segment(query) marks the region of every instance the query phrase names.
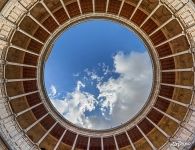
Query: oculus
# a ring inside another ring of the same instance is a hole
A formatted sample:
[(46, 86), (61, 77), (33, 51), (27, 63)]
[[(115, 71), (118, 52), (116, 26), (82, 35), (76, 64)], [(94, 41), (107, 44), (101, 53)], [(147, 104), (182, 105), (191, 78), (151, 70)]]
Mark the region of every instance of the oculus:
[(57, 110), (64, 118), (77, 126), (89, 129), (102, 130), (116, 127), (128, 121), (136, 115), (141, 110), (148, 99), (152, 88), (153, 72), (151, 59), (147, 48), (141, 38), (132, 30), (123, 25), (112, 21), (99, 19), (95, 19), (79, 23), (65, 30), (58, 38), (53, 45), (52, 50), (45, 64), (44, 73), (44, 80), (47, 93), (51, 102)]

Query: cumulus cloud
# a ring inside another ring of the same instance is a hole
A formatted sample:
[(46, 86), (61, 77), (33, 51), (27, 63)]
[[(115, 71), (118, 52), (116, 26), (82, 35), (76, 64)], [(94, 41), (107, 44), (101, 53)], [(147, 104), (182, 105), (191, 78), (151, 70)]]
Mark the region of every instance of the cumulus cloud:
[[(147, 99), (150, 92), (150, 88), (152, 84), (152, 68), (151, 64), (150, 59), (147, 52), (142, 53), (134, 52), (127, 54), (120, 52), (113, 56), (113, 70), (111, 71), (109, 67), (104, 64), (98, 64), (101, 68), (103, 72), (103, 76), (99, 76), (94, 70), (85, 69), (84, 72), (86, 72), (88, 79), (97, 81), (95, 87), (99, 91), (99, 95), (97, 97), (90, 93), (85, 91), (85, 87), (88, 86), (82, 81), (78, 81), (76, 86), (74, 90), (66, 95), (64, 99), (51, 98), (52, 103), (63, 116), (70, 121), (78, 125), (86, 128), (97, 129), (103, 129), (115, 126), (125, 122), (130, 118), (134, 116), (142, 107)], [(119, 74), (119, 78), (113, 78), (112, 76), (106, 80), (103, 78), (109, 73), (110, 75), (111, 72)], [(55, 86), (51, 86), (51, 97), (56, 95), (57, 91)], [(100, 111), (100, 115), (86, 115), (86, 112), (98, 111), (96, 110)], [(86, 78), (86, 76), (83, 77)]]
[(86, 86), (80, 81), (78, 81), (75, 90), (72, 92), (67, 94), (65, 98), (63, 100), (57, 99), (51, 99), (51, 100), (53, 104), (62, 115), (67, 119), (73, 123), (87, 128), (91, 128), (91, 126), (87, 118), (84, 113), (87, 111), (89, 111), (89, 112), (95, 109), (95, 105), (96, 101), (93, 95), (89, 93), (80, 91), (82, 90), (80, 89)]
[(115, 72), (120, 74), (119, 78), (115, 79), (111, 78), (106, 82), (97, 84), (97, 88), (100, 90), (99, 98), (101, 98), (101, 109), (104, 116), (106, 112), (106, 110), (108, 110), (108, 114), (111, 115), (110, 117), (112, 121), (112, 124), (115, 125), (119, 123), (119, 122), (124, 123), (128, 118), (132, 117), (140, 110), (147, 98), (149, 94), (151, 85), (152, 85), (152, 69), (150, 59), (147, 53), (148, 52), (141, 53), (133, 52), (128, 55), (123, 54), (125, 53), (119, 52), (113, 57), (114, 61)]
[(49, 97), (54, 97), (57, 93), (56, 87), (53, 85), (51, 85), (50, 90)]

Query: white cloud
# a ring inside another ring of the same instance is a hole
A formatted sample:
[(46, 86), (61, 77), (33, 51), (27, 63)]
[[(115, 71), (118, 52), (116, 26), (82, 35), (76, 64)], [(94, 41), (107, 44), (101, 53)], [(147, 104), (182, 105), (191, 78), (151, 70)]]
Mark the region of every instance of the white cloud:
[(101, 67), (102, 71), (103, 71), (104, 75), (106, 75), (112, 72), (112, 70), (110, 70), (110, 67), (104, 63), (98, 63), (98, 66)]
[[(103, 129), (113, 127), (122, 123), (126, 122), (129, 118), (134, 116), (143, 106), (149, 94), (152, 83), (152, 68), (149, 56), (147, 52), (141, 53), (133, 52), (129, 54), (125, 54), (119, 51), (113, 58), (114, 68), (114, 72), (120, 75), (117, 79), (111, 77), (107, 81), (103, 81), (104, 76), (100, 76), (93, 70), (85, 69), (84, 72), (88, 75), (83, 77), (85, 78), (98, 81), (96, 86), (100, 93), (98, 97), (96, 97), (92, 94), (84, 91), (86, 86), (82, 81), (78, 81), (74, 91), (67, 94), (64, 99), (51, 98), (52, 103), (63, 116), (70, 121), (78, 125), (86, 128), (97, 129)], [(88, 116), (85, 115), (86, 112), (90, 112), (96, 109), (96, 105), (100, 107), (101, 116), (92, 115)], [(108, 74), (108, 72), (113, 72), (104, 64), (97, 64), (102, 70), (104, 75)], [(51, 95), (56, 95), (57, 92), (55, 86), (51, 86)]]
[(100, 93), (99, 98), (102, 98), (101, 106), (102, 112), (105, 116), (105, 110), (107, 109), (109, 110), (109, 114), (113, 125), (124, 122), (129, 118), (134, 116), (141, 108), (144, 104), (147, 99), (150, 92), (150, 88), (152, 84), (152, 68), (149, 56), (148, 56), (147, 52), (141, 53), (133, 52), (128, 55), (123, 54), (125, 53), (119, 52), (114, 56), (114, 60), (115, 72), (120, 74), (120, 77), (117, 79), (110, 78), (107, 82), (97, 84), (97, 88), (99, 89)]
[(92, 81), (93, 80), (101, 81), (101, 79), (96, 73), (92, 72), (91, 77)]
[(80, 75), (80, 73), (76, 73), (72, 75), (75, 77), (79, 77)]
[(95, 109), (95, 105), (96, 101), (93, 95), (89, 93), (80, 91), (82, 90), (80, 89), (86, 86), (80, 81), (78, 81), (75, 90), (72, 92), (67, 94), (65, 98), (63, 100), (57, 99), (52, 99), (51, 97), (51, 100), (53, 104), (61, 114), (63, 114), (64, 117), (73, 123), (88, 128), (90, 128), (90, 124), (87, 119), (87, 118), (84, 113), (87, 111), (91, 111)]
[(53, 97), (56, 96), (57, 92), (56, 87), (53, 85), (51, 85), (50, 90), (49, 97)]
[(88, 80), (96, 81), (100, 82), (103, 78), (103, 77), (98, 76), (96, 72), (94, 70), (90, 71), (89, 69), (85, 69), (84, 71), (87, 75), (88, 76), (84, 78)]

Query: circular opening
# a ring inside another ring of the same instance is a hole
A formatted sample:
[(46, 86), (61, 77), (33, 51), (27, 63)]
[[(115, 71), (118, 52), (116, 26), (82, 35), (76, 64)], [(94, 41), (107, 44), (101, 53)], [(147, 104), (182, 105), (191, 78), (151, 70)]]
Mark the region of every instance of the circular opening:
[(98, 20), (89, 20), (75, 25), (63, 32), (55, 42), (48, 58), (45, 63), (44, 77), (45, 85), (49, 98), (56, 109), (63, 117), (77, 126), (85, 128), (99, 130), (112, 128), (120, 125), (128, 121), (136, 115), (142, 108), (146, 102), (150, 94), (153, 76), (152, 65), (148, 51), (148, 50), (144, 43), (135, 32), (118, 23), (106, 20)]

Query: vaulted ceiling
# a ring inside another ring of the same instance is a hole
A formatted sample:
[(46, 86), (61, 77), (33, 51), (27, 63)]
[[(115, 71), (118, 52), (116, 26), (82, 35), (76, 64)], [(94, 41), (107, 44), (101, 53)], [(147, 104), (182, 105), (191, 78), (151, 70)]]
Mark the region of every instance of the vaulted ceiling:
[[(0, 132), (3, 145), (7, 145), (8, 149), (38, 149), (55, 150), (74, 149), (79, 150), (83, 149), (96, 150), (112, 150), (116, 149), (127, 150), (140, 150), (169, 149), (175, 140), (179, 140), (191, 144), (180, 148), (187, 149), (192, 145), (195, 139), (195, 110), (194, 87), (194, 63), (195, 41), (195, 6), (193, 1), (175, 0), (99, 0), (0, 0), (0, 76), (1, 80), (0, 89), (0, 113), (1, 127)], [(62, 32), (71, 25), (92, 18), (102, 18), (117, 21), (135, 30), (145, 42), (149, 49), (153, 62), (154, 77), (152, 92), (147, 103), (139, 114), (126, 123), (118, 127), (106, 130), (99, 131), (80, 128), (72, 124), (63, 118), (50, 103), (43, 84), (43, 74), (44, 62), (50, 51), (52, 43), (57, 37)]]

